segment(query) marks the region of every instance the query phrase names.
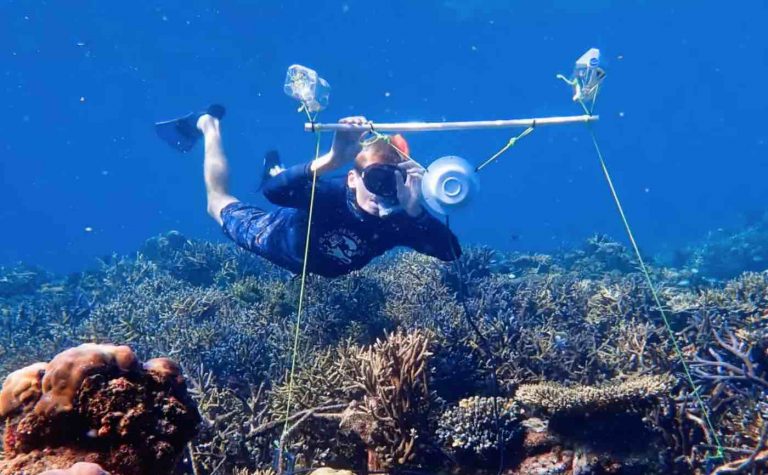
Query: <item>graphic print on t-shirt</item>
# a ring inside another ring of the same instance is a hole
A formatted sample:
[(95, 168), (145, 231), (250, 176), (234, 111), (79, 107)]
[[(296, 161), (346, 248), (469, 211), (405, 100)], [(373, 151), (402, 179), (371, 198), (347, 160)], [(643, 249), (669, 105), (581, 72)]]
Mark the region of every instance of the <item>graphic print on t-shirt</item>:
[(355, 257), (363, 254), (362, 241), (360, 237), (350, 230), (345, 228), (340, 228), (328, 232), (320, 238), (319, 243), (321, 252), (340, 263), (347, 265), (351, 263)]

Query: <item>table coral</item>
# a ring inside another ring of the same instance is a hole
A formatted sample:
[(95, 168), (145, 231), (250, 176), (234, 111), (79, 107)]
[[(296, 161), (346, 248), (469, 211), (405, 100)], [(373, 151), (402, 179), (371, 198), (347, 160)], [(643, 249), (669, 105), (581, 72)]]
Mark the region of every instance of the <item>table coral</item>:
[(611, 411), (643, 402), (664, 395), (669, 391), (671, 378), (664, 376), (642, 376), (625, 382), (609, 384), (599, 387), (579, 385), (569, 387), (550, 382), (521, 385), (514, 396), (521, 404), (543, 410), (549, 414), (564, 413), (583, 413), (595, 411)]

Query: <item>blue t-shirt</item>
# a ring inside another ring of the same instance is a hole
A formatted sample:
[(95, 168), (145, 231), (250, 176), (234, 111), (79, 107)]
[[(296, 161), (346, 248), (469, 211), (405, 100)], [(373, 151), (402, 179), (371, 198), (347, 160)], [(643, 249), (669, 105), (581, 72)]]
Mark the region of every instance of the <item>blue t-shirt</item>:
[[(344, 177), (317, 179), (307, 267), (309, 272), (328, 277), (336, 277), (364, 267), (374, 258), (397, 246), (404, 246), (445, 261), (451, 261), (462, 254), (456, 237), (447, 226), (426, 212), (414, 219), (401, 210), (383, 219), (369, 214), (357, 205), (353, 191), (346, 186)], [(226, 233), (238, 244), (293, 272), (301, 272), (306, 238), (309, 205), (312, 186), (312, 174), (308, 164), (292, 167), (269, 179), (263, 187), (264, 197), (281, 208), (269, 213), (243, 203), (233, 203), (222, 210), (223, 227)]]

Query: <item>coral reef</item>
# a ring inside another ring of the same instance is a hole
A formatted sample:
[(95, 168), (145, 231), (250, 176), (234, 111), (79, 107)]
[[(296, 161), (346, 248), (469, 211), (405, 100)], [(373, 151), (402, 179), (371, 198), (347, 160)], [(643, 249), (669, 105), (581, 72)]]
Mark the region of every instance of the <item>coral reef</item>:
[(10, 297), (33, 293), (37, 289), (50, 277), (41, 269), (20, 264), (10, 268), (0, 266), (0, 296), (5, 298)]
[[(180, 406), (147, 399), (149, 390), (200, 408), (199, 431), (174, 470), (180, 474), (228, 473), (248, 475), (331, 466), (360, 472), (377, 467), (400, 470), (497, 470), (501, 461), (508, 473), (734, 473), (765, 470), (768, 366), (768, 273), (728, 271), (730, 282), (713, 281), (705, 264), (651, 268), (669, 328), (626, 247), (603, 236), (593, 236), (582, 248), (550, 254), (503, 253), (484, 247), (466, 249), (457, 263), (445, 263), (411, 252), (395, 253), (339, 279), (308, 278), (302, 318), (296, 319), (298, 282), (273, 266), (232, 246), (190, 240), (175, 232), (149, 239), (135, 256), (109, 256), (92, 270), (62, 277), (24, 266), (0, 269), (0, 375), (8, 375), (0, 399), (0, 413), (9, 423), (0, 465), (58, 460), (55, 468), (66, 469), (76, 462), (96, 462), (111, 473), (123, 473), (100, 450), (130, 443), (120, 433), (125, 424), (147, 435), (146, 419), (172, 422), (153, 425), (156, 443), (175, 437), (165, 431), (193, 419), (164, 413)], [(64, 370), (65, 377), (49, 370), (56, 354), (82, 343), (127, 343), (135, 353), (87, 352), (82, 371)], [(42, 453), (38, 437), (20, 430), (42, 421), (31, 416), (38, 405), (47, 422), (43, 436), (61, 441), (61, 419), (82, 436)], [(146, 420), (114, 405), (145, 401)], [(182, 447), (174, 441), (167, 460), (175, 464)], [(178, 366), (163, 360), (138, 363), (160, 353), (174, 359)], [(498, 432), (491, 402), (496, 401), (502, 430)], [(300, 323), (297, 353), (293, 353), (296, 320)], [(173, 389), (183, 387), (180, 368), (184, 370), (190, 392)]]
[(711, 232), (700, 242), (679, 251), (675, 257), (674, 264), (691, 268), (702, 274), (711, 278), (724, 279), (733, 278), (744, 272), (761, 272), (768, 269), (768, 214), (764, 214), (759, 218), (754, 220), (743, 228), (733, 230), (719, 229)]
[[(152, 359), (142, 364), (129, 347), (86, 343), (58, 354), (49, 363), (37, 363), (10, 374), (5, 380), (0, 396), (0, 422), (5, 421), (3, 444), (5, 460), (0, 461), (0, 473), (14, 473), (69, 466), (78, 461), (93, 462), (116, 474), (146, 474), (173, 471), (186, 443), (194, 437), (200, 417), (187, 392), (180, 368), (172, 361), (165, 358)], [(67, 473), (97, 473), (94, 466), (79, 465), (71, 468)]]

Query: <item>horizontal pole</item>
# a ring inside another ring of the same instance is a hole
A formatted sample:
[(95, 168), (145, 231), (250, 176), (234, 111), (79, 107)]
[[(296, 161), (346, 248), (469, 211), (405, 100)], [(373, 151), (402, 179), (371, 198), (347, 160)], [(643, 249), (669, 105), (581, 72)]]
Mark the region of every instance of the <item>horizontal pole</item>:
[(557, 125), (564, 124), (593, 122), (599, 119), (599, 115), (582, 115), (578, 116), (571, 116), (502, 120), (479, 121), (443, 122), (413, 122), (391, 123), (380, 123), (370, 122), (362, 124), (324, 123), (305, 123), (304, 130), (309, 132), (314, 131), (322, 132), (339, 131), (366, 131), (389, 132), (412, 132), (466, 130), (483, 129), (512, 128), (520, 128), (534, 126)]

